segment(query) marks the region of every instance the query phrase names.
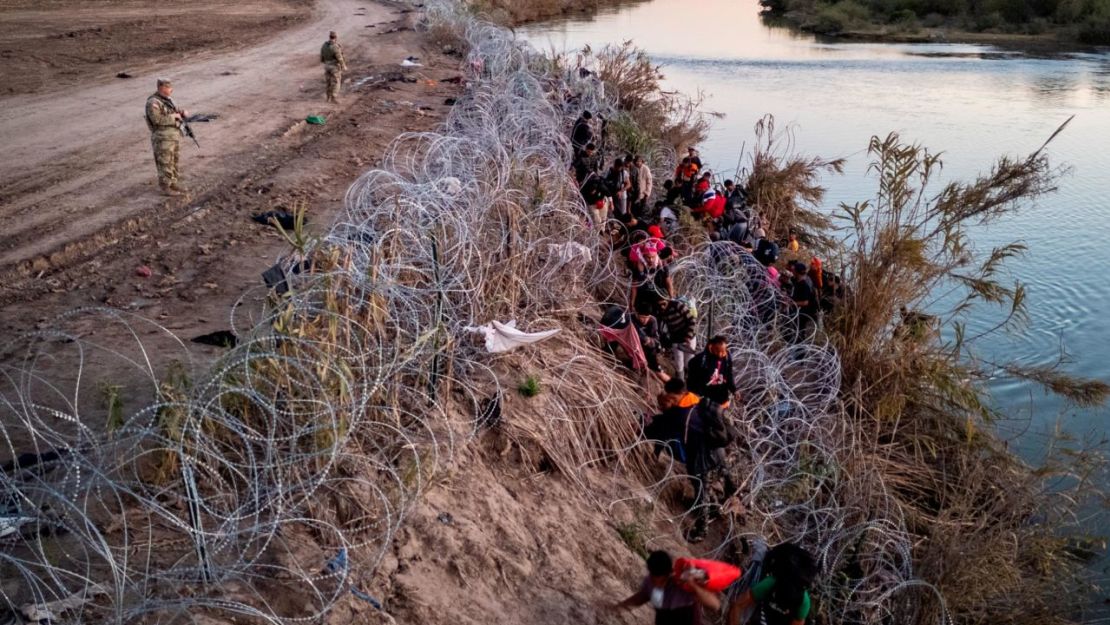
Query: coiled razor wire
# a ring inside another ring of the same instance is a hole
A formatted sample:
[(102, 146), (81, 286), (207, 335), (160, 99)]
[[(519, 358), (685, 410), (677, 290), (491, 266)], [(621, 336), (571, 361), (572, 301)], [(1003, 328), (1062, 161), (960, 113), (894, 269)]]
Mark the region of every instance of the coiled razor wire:
[[(347, 192), (345, 210), (327, 235), (286, 262), (290, 294), (274, 298), (260, 319), (233, 318), (240, 343), (210, 368), (200, 369), (182, 354), (147, 354), (143, 339), (166, 330), (131, 315), (99, 309), (80, 310), (9, 346), (2, 377), (0, 440), (12, 462), (0, 476), (0, 604), (36, 621), (132, 623), (242, 615), (273, 623), (315, 622), (350, 592), (370, 596), (354, 584), (352, 570), (369, 577), (384, 559), (407, 512), (435, 473), (451, 463), (503, 394), (498, 375), (515, 356), (488, 355), (470, 327), (494, 320), (520, 319), (525, 330), (574, 326), (579, 310), (605, 291), (617, 302), (626, 284), (568, 175), (569, 127), (582, 108), (612, 116), (617, 98), (596, 77), (538, 55), (506, 30), (477, 20), (455, 2), (436, 2), (426, 9), (426, 25), (465, 40), (467, 87), (440, 131), (401, 135), (379, 168), (364, 174)], [(704, 243), (672, 267), (679, 290), (701, 303), (700, 330), (729, 337), (743, 399), (734, 419), (745, 443), (733, 458), (744, 471), (741, 495), (751, 523), (729, 529), (720, 551), (745, 534), (795, 540), (818, 552), (826, 573), (817, 590), (832, 621), (909, 621), (921, 615), (926, 584), (913, 578), (910, 535), (876, 468), (851, 463), (854, 433), (839, 417), (840, 366), (832, 348), (811, 342), (783, 348), (773, 337), (791, 320), (780, 294), (751, 256), (727, 243)], [(551, 444), (546, 453), (564, 473), (641, 453), (631, 416), (645, 408), (641, 390), (625, 375), (597, 376), (603, 356), (580, 332), (563, 332), (562, 352), (529, 354), (550, 382), (551, 405), (538, 440), (580, 440), (579, 446)], [(122, 327), (130, 341), (100, 344), (92, 332)], [(147, 379), (148, 388), (111, 389), (110, 378)], [(662, 149), (648, 158), (662, 175), (674, 157)], [(676, 468), (648, 489), (656, 493), (683, 478)], [(124, 410), (127, 396), (157, 396), (152, 405)]]

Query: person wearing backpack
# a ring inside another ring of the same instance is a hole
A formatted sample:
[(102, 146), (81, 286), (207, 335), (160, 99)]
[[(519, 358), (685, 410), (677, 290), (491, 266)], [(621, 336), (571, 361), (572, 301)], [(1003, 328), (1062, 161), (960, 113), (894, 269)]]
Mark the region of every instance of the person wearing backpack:
[(664, 383), (664, 391), (658, 398), (659, 412), (653, 416), (644, 429), (644, 439), (659, 441), (656, 448), (656, 454), (668, 449), (675, 460), (685, 464), (687, 460), (685, 450), (686, 426), (691, 413), (698, 405), (700, 398), (687, 390), (685, 382), (680, 377), (674, 377)]
[[(705, 349), (690, 362), (687, 371), (687, 384), (689, 391), (703, 398), (689, 420), (689, 434), (686, 441), (687, 470), (694, 482), (695, 490), (694, 507), (697, 511), (694, 526), (687, 538), (692, 542), (698, 542), (704, 538), (709, 514), (709, 504), (706, 496), (711, 474), (724, 466), (724, 449), (732, 439), (725, 412), (729, 407), (732, 395), (737, 391), (733, 373), (733, 366), (726, 337), (718, 335), (710, 339)], [(724, 473), (726, 497), (730, 497), (735, 490), (727, 469)]]
[(659, 313), (658, 318), (666, 330), (667, 336), (666, 346), (670, 348), (675, 368), (675, 377), (685, 378), (688, 363), (692, 360), (696, 353), (696, 314), (690, 304), (680, 298), (664, 298), (658, 304)]
[(763, 561), (764, 577), (730, 605), (726, 623), (730, 625), (739, 625), (743, 614), (753, 606), (757, 609), (749, 622), (770, 625), (804, 625), (811, 611), (811, 599), (809, 591), (817, 575), (818, 570), (816, 562), (810, 553), (794, 543), (783, 543), (771, 549)]
[[(753, 255), (759, 262), (765, 266), (771, 266), (777, 261), (779, 254), (779, 248), (777, 244), (770, 240), (765, 238), (760, 238), (756, 244)], [(754, 229), (752, 233), (754, 236)]]
[(601, 228), (607, 220), (608, 214), (607, 202), (608, 190), (603, 179), (595, 173), (589, 173), (581, 187), (581, 193), (588, 209), (595, 228)]

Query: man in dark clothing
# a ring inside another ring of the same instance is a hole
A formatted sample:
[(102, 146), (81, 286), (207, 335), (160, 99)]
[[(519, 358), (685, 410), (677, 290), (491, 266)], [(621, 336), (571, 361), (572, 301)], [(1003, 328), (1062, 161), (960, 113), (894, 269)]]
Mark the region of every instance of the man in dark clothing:
[(629, 176), (622, 159), (615, 159), (606, 175), (605, 179), (613, 202), (613, 213), (617, 216), (624, 216), (628, 211), (627, 201), (628, 195), (628, 190), (630, 185)]
[(721, 603), (718, 594), (708, 590), (699, 584), (675, 575), (673, 559), (666, 551), (654, 551), (647, 558), (648, 575), (641, 584), (637, 592), (614, 606), (613, 610), (626, 610), (646, 604), (650, 602), (655, 611), (654, 625), (700, 625), (704, 622), (702, 612), (703, 607), (716, 611), (720, 609)]
[(658, 379), (664, 383), (671, 379), (661, 368), (658, 357), (661, 349), (661, 340), (659, 324), (657, 320), (652, 314), (653, 310), (648, 304), (642, 303), (636, 307), (632, 320), (637, 330), (642, 349), (649, 369)]
[(840, 275), (824, 270), (823, 286), (820, 301), (820, 308), (826, 315), (830, 314), (843, 302), (845, 295), (845, 289)]
[(688, 368), (687, 383), (690, 391), (727, 409), (732, 395), (737, 389), (733, 375), (733, 364), (728, 351), (727, 339), (722, 336), (714, 336), (704, 350), (690, 362)]
[[(768, 239), (760, 238), (755, 245), (754, 257), (765, 266), (771, 266), (777, 261), (779, 253), (779, 248), (777, 244)], [(752, 225), (749, 221), (749, 230), (752, 230)], [(756, 233), (752, 232), (750, 237), (755, 237)]]
[(698, 151), (693, 147), (688, 147), (688, 153), (687, 158), (689, 158), (692, 163), (696, 165), (699, 171), (703, 168), (703, 164), (700, 158)]
[(663, 264), (658, 255), (658, 251), (653, 247), (647, 246), (642, 250), (643, 260), (633, 263), (630, 301), (633, 309), (643, 306), (647, 306), (649, 310), (655, 310), (661, 300), (674, 297), (674, 289), (668, 268)]
[[(742, 187), (736, 184), (731, 180), (726, 180), (724, 184), (725, 188), (724, 193), (730, 210), (738, 210), (745, 211), (747, 207), (747, 200), (746, 193)], [(745, 213), (745, 218), (749, 217)]]
[(592, 118), (590, 111), (584, 111), (575, 122), (572, 131), (571, 140), (575, 156), (584, 151), (587, 145), (592, 142), (593, 136), (590, 126), (590, 121)]
[(682, 194), (682, 189), (675, 184), (674, 180), (669, 179), (664, 181), (663, 188), (665, 196), (662, 203), (666, 205), (674, 205), (681, 196)]
[(575, 178), (580, 187), (585, 181), (589, 174), (596, 172), (597, 166), (595, 153), (597, 147), (592, 143), (587, 143), (581, 153), (575, 158), (574, 163)]
[(581, 187), (581, 193), (588, 207), (604, 200), (607, 196), (608, 190), (604, 181), (601, 177), (596, 175), (590, 176), (588, 175)]
[(792, 266), (793, 275), (791, 289), (791, 298), (797, 309), (797, 314), (795, 342), (799, 342), (808, 337), (814, 327), (819, 309), (819, 304), (816, 291), (807, 273), (807, 268), (805, 264), (800, 262), (795, 262)]
[(722, 238), (733, 242), (738, 245), (751, 248), (752, 244), (751, 235), (748, 222), (746, 216), (740, 211), (735, 209), (731, 209), (727, 211), (722, 219)]
[(626, 155), (624, 162), (630, 184), (628, 194), (628, 202), (629, 212), (634, 213), (636, 212), (635, 204), (639, 196), (639, 168), (635, 166), (633, 155)]

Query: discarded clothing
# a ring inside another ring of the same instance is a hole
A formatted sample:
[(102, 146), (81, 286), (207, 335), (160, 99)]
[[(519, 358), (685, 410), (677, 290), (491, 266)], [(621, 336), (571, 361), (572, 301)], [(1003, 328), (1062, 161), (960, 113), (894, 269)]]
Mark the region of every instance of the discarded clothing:
[(521, 346), (545, 340), (557, 334), (560, 330), (556, 329), (533, 333), (522, 332), (516, 328), (516, 321), (512, 320), (507, 323), (493, 321), (489, 324), (477, 327), (469, 327), (468, 330), (485, 334), (485, 343), (487, 351), (491, 353), (499, 353), (506, 352)]
[(556, 266), (560, 267), (575, 261), (588, 262), (592, 262), (592, 250), (586, 246), (576, 242), (556, 243), (547, 244), (548, 253), (552, 255), (553, 259), (557, 261)]
[(623, 328), (616, 329), (602, 325), (598, 327), (598, 332), (607, 342), (614, 342), (620, 345), (632, 360), (631, 366), (634, 371), (641, 371), (647, 369), (647, 360), (641, 345), (638, 331), (634, 324), (629, 324)]

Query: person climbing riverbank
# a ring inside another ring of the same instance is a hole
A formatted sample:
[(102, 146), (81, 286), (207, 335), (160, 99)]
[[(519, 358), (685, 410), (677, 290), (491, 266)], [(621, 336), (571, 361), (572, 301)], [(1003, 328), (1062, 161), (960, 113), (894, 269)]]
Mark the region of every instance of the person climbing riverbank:
[(610, 607), (612, 611), (628, 610), (650, 603), (655, 612), (654, 621), (655, 625), (702, 625), (704, 621), (703, 608), (715, 612), (721, 609), (721, 600), (718, 594), (708, 590), (691, 579), (675, 575), (673, 557), (665, 551), (653, 551), (646, 560), (647, 574), (636, 593)]
[(754, 607), (756, 611), (751, 620), (745, 621), (771, 625), (804, 625), (811, 612), (812, 604), (810, 589), (817, 575), (817, 566), (812, 554), (794, 543), (783, 543), (771, 549), (764, 559), (764, 577), (728, 606), (726, 625), (742, 625), (742, 618), (748, 610)]

